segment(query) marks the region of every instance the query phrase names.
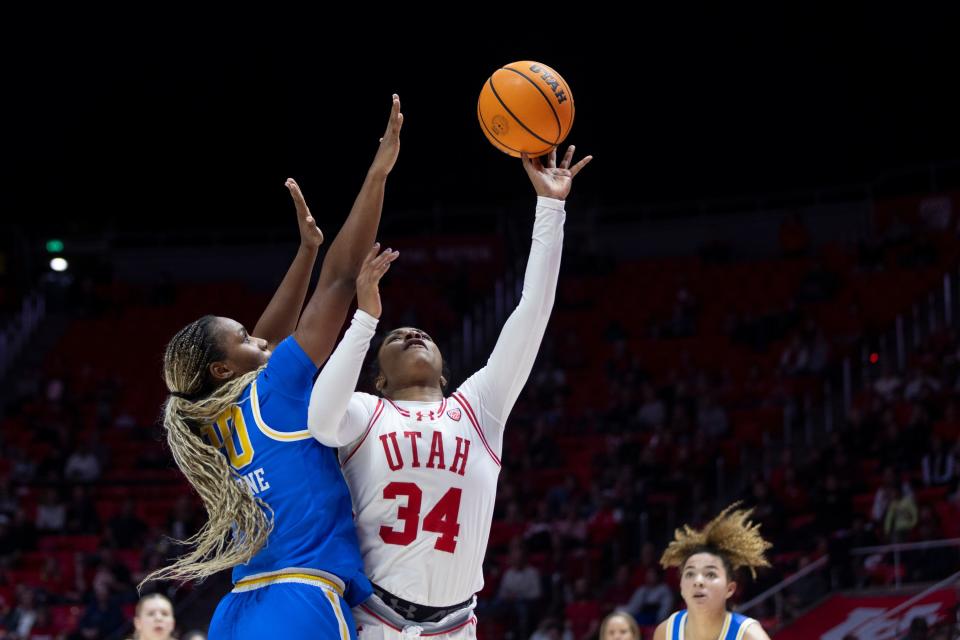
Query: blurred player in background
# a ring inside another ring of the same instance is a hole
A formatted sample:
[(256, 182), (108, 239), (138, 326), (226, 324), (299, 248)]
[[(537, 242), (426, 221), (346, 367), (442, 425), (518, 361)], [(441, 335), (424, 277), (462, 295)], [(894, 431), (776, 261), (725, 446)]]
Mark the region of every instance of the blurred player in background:
[(622, 611), (615, 611), (606, 616), (601, 623), (599, 636), (600, 640), (642, 640), (638, 624), (636, 620), (629, 613)]
[(159, 593), (153, 593), (144, 596), (139, 600), (135, 608), (133, 640), (171, 640), (176, 624), (172, 604), (168, 598)]

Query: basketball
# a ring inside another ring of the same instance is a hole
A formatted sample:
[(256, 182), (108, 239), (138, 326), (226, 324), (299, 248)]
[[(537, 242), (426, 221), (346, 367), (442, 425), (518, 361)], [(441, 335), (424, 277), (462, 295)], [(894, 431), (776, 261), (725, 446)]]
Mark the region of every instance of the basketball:
[(483, 133), (496, 148), (514, 157), (520, 157), (524, 151), (532, 156), (540, 156), (550, 152), (567, 137), (574, 120), (574, 101), (569, 85), (555, 70), (541, 63), (530, 61), (517, 61), (509, 64), (495, 71), (485, 83), (479, 96), (477, 113)]

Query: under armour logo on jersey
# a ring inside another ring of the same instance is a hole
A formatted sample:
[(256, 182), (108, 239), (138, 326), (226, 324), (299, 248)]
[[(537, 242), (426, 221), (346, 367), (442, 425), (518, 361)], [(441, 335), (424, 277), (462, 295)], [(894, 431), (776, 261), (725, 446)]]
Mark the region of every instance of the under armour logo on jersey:
[(399, 613), (406, 618), (411, 618), (417, 613), (417, 607), (412, 603), (402, 601), (398, 598), (394, 597), (387, 603), (390, 608)]
[[(422, 411), (416, 411), (416, 417), (418, 422), (423, 421), (424, 415)], [(428, 420), (432, 421), (436, 418), (434, 411), (430, 410), (427, 415)]]
[(459, 421), (461, 418), (461, 412), (459, 408), (455, 408), (448, 411), (447, 412), (448, 417), (455, 421)]

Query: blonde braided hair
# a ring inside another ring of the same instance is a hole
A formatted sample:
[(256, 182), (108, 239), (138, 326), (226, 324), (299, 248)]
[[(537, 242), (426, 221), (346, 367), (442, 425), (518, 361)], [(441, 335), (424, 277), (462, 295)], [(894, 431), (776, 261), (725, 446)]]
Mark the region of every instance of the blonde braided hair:
[(169, 447), (176, 463), (201, 498), (207, 513), (207, 521), (198, 532), (180, 543), (192, 549), (167, 566), (150, 573), (140, 584), (159, 579), (193, 580), (204, 578), (224, 569), (248, 562), (264, 545), (273, 525), (271, 508), (262, 500), (254, 496), (223, 454), (199, 435), (199, 429), (214, 422), (223, 413), (238, 403), (240, 394), (259, 374), (260, 369), (246, 373), (217, 387), (209, 372), (209, 365), (226, 357), (218, 343), (215, 328), (217, 317), (208, 315), (186, 326), (176, 334), (167, 346), (164, 358), (164, 378), (170, 395), (164, 405), (164, 426)]

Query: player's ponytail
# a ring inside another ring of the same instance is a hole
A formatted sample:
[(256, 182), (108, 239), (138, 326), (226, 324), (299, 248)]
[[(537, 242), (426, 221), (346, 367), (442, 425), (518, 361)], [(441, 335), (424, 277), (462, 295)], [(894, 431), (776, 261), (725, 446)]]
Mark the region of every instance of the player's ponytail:
[(167, 346), (164, 359), (164, 377), (171, 394), (164, 406), (164, 426), (173, 459), (202, 499), (208, 516), (207, 521), (197, 533), (182, 542), (192, 549), (171, 564), (147, 575), (139, 586), (151, 580), (162, 579), (190, 580), (201, 579), (220, 571), (247, 562), (263, 547), (272, 528), (272, 511), (266, 503), (254, 496), (224, 456), (199, 435), (199, 427), (215, 423), (217, 417), (237, 403), (238, 395), (258, 376), (259, 370), (250, 372), (217, 387), (210, 378), (209, 364), (224, 358), (213, 331), (215, 316), (204, 316), (177, 333)]
[(765, 555), (772, 545), (759, 534), (760, 525), (749, 520), (754, 509), (739, 509), (739, 502), (729, 506), (701, 529), (697, 530), (687, 525), (675, 531), (674, 539), (663, 553), (660, 562), (663, 567), (683, 567), (692, 555), (705, 552), (716, 555), (722, 559), (728, 580), (735, 580), (734, 573), (744, 567), (748, 568), (756, 579), (756, 569), (771, 566)]

